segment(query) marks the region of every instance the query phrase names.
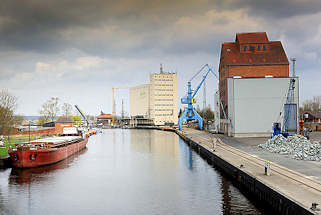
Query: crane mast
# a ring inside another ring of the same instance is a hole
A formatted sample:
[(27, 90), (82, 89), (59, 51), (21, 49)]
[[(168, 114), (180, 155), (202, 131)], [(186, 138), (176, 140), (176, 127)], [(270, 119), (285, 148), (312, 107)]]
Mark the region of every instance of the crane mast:
[(116, 116), (116, 111), (115, 96), (115, 90), (124, 89), (128, 89), (131, 87), (124, 86), (126, 87), (122, 87), (112, 88), (112, 125), (114, 125)]
[(76, 104), (75, 107), (79, 113), (80, 113), (84, 120), (85, 122), (86, 120), (87, 126), (88, 127), (89, 127), (89, 123), (87, 118), (82, 112)]
[[(215, 74), (208, 64), (205, 64), (188, 82), (187, 86), (188, 88), (187, 96), (180, 99), (182, 104), (187, 104), (187, 109), (186, 107), (183, 113), (179, 119), (179, 130), (183, 129), (182, 128), (182, 123), (184, 119), (188, 120), (197, 119), (198, 121), (198, 125), (200, 130), (203, 130), (203, 119), (197, 112), (193, 106), (194, 103), (196, 102), (194, 98), (202, 85), (210, 72), (218, 79), (217, 75)], [(204, 71), (205, 67), (206, 68), (208, 69), (206, 73), (203, 77), (200, 83), (197, 87), (195, 91), (192, 91), (191, 85), (191, 81), (199, 74)]]

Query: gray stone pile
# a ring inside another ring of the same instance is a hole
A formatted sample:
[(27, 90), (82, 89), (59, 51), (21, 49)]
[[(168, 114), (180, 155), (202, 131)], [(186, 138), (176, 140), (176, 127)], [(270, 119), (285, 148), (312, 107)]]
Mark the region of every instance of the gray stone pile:
[(276, 136), (272, 137), (274, 138), (268, 140), (266, 143), (262, 144), (259, 145), (259, 147), (267, 150), (271, 152), (276, 153), (290, 155), (295, 159), (300, 160), (321, 161), (321, 143), (315, 142), (311, 143), (308, 139), (302, 136), (298, 135), (290, 136), (286, 139), (283, 135), (280, 135)]

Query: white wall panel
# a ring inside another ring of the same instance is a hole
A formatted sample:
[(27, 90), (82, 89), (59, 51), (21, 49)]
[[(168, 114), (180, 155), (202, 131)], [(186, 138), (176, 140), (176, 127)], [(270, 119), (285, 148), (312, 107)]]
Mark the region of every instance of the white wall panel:
[[(252, 136), (249, 134), (258, 135), (269, 135), (272, 128), (272, 123), (278, 121), (282, 123), (282, 115), (280, 118), (280, 112), (283, 112), (283, 106), (286, 101), (286, 98), (290, 82), (290, 78), (260, 78), (234, 79), (230, 78), (228, 81), (228, 107), (229, 117), (231, 120), (230, 130), (233, 136)], [(298, 78), (296, 78), (295, 98), (295, 102), (298, 102)]]

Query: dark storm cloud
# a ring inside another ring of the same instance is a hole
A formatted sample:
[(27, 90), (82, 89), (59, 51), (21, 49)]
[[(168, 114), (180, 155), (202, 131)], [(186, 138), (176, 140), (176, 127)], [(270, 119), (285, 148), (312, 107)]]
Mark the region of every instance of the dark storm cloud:
[[(11, 0), (3, 0), (0, 6), (0, 48), (7, 50), (17, 50), (41, 52), (57, 52), (70, 47), (76, 47), (89, 53), (105, 53), (119, 55), (131, 52), (136, 53), (142, 49), (147, 50), (157, 48), (163, 43), (155, 43), (155, 40), (160, 40), (168, 33), (166, 27), (172, 24), (181, 17), (198, 15), (214, 9), (218, 11), (227, 10), (235, 10), (241, 8), (248, 9), (254, 16), (264, 16), (271, 19), (314, 13), (320, 11), (321, 1), (294, 1), (290, 0), (284, 1), (231, 0), (225, 1), (198, 1), (194, 0), (184, 1), (160, 1), (128, 0), (114, 1), (94, 0), (90, 1), (80, 0), (70, 0), (58, 1), (44, 0), (40, 1), (36, 0), (23, 1)], [(115, 31), (106, 33), (106, 40), (97, 41), (97, 35), (91, 35), (91, 30), (95, 30), (99, 35), (99, 30), (109, 26), (117, 26)], [(187, 46), (178, 46), (178, 53), (192, 46), (205, 47), (202, 41), (194, 45), (187, 41)], [(216, 19), (213, 24), (225, 24), (225, 19)], [(89, 35), (79, 35), (82, 31), (78, 32), (79, 28)], [(122, 46), (123, 40), (127, 40), (128, 45)], [(71, 34), (65, 34), (67, 30)]]
[[(86, 1), (16, 1), (6, 0), (1, 3), (0, 10), (0, 44), (2, 48), (7, 49), (42, 52), (54, 52), (66, 48), (74, 46), (89, 52), (96, 52), (104, 47), (105, 52), (115, 53), (120, 52), (114, 44), (122, 42), (116, 40), (124, 30), (128, 35), (127, 41), (131, 41), (131, 36), (136, 36), (144, 37), (145, 32), (158, 30), (168, 23), (174, 21), (179, 15), (195, 13), (206, 11), (202, 2), (191, 1), (187, 1), (183, 4), (178, 1), (171, 2), (161, 1), (133, 1), (129, 0), (125, 1), (104, 1), (100, 0)], [(89, 32), (94, 29), (98, 31), (106, 26), (117, 26), (121, 31), (117, 31), (111, 36), (114, 38), (105, 38), (109, 41), (100, 41), (90, 40), (91, 36)], [(88, 38), (84, 39), (81, 35), (72, 35), (72, 37), (65, 36), (65, 31), (71, 32), (80, 28), (87, 29)], [(129, 47), (133, 49), (142, 44), (137, 44)]]
[[(12, 1), (8, 0), (1, 3), (0, 10), (0, 20), (3, 20), (0, 22), (1, 44), (2, 46), (9, 49), (26, 50), (34, 50), (40, 52), (54, 50), (58, 49), (65, 45), (65, 41), (58, 34), (60, 30), (72, 26), (95, 24), (94, 19), (101, 20), (99, 16), (100, 12), (99, 7), (95, 13), (91, 5), (92, 4), (82, 5), (80, 1), (39, 1)], [(90, 14), (95, 14), (95, 17), (94, 17)]]
[(282, 1), (276, 0), (263, 1), (257, 0), (246, 0), (242, 2), (245, 7), (249, 7), (251, 14), (254, 14), (258, 16), (264, 16), (274, 20), (276, 19), (302, 15), (315, 13), (320, 12), (321, 8), (321, 1), (317, 0), (280, 0)]

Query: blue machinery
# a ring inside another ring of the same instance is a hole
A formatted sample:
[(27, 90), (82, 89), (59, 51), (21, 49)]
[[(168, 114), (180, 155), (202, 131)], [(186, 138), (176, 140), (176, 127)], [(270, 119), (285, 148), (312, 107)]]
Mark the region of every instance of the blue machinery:
[[(283, 115), (283, 124), (281, 129), (281, 123), (277, 122), (274, 122), (273, 125), (272, 129), (273, 129), (272, 137), (276, 136), (280, 134), (287, 138), (289, 135), (293, 135), (296, 134), (297, 128), (297, 106), (295, 102), (294, 101), (295, 79), (291, 77), (290, 81), (286, 99), (286, 103), (284, 105), (283, 110), (284, 108)], [(282, 113), (281, 111), (280, 116)]]
[[(202, 130), (203, 130), (203, 120), (202, 118), (197, 112), (193, 106), (193, 105), (196, 101), (194, 98), (200, 88), (204, 82), (206, 78), (210, 71), (218, 80), (218, 78), (217, 76), (209, 66), (208, 64), (205, 64), (188, 82), (188, 90), (187, 97), (181, 98), (181, 102), (182, 104), (186, 104), (189, 106), (187, 106), (179, 119), (179, 130), (183, 129), (182, 128), (182, 123), (184, 119), (189, 120), (197, 119), (198, 121), (199, 129)], [(193, 93), (191, 87), (191, 82), (196, 76), (202, 72), (206, 67), (208, 69), (202, 80)]]

